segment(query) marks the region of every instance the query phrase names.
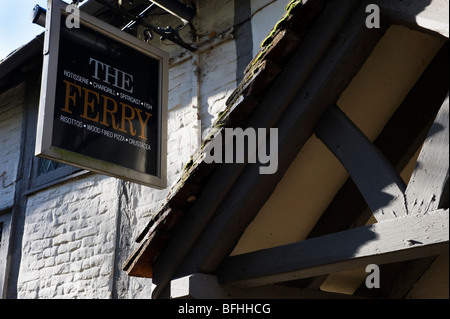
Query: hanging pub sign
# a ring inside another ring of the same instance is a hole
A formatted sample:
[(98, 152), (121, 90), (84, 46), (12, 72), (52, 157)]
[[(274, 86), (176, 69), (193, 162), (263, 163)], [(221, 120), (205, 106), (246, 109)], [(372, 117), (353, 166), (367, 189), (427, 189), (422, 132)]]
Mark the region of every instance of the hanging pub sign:
[(36, 155), (45, 158), (149, 186), (160, 188), (166, 187), (166, 171), (168, 54), (75, 8), (67, 10), (68, 4), (58, 0), (49, 0), (46, 21), (43, 71), (36, 146)]

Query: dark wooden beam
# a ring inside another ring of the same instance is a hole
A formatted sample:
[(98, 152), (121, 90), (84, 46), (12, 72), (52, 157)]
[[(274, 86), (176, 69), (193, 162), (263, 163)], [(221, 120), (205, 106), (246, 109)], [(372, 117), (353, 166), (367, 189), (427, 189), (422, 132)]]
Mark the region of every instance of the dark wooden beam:
[[(418, 164), (412, 176), (406, 193), (407, 197), (407, 204), (409, 207), (409, 214), (426, 214), (430, 210), (441, 208), (446, 202), (442, 199), (448, 196), (448, 163), (449, 143), (448, 138), (449, 134), (448, 121), (448, 94), (430, 130), (428, 137), (424, 144), (418, 159)], [(397, 298), (404, 298), (410, 290), (435, 260), (435, 256), (405, 262), (384, 265), (379, 269), (383, 274), (381, 288), (374, 291), (368, 291), (362, 284), (354, 294), (370, 297)]]
[[(395, 167), (397, 172), (401, 172), (423, 143), (441, 105), (449, 86), (448, 70), (449, 66), (449, 43), (447, 42), (439, 51), (410, 91), (374, 142), (375, 145)], [(350, 177), (337, 194), (314, 227), (307, 238), (312, 238), (364, 225), (372, 214), (360, 192)], [(300, 287), (319, 288), (327, 276), (323, 276), (319, 278), (310, 278), (288, 283)], [(381, 268), (383, 274), (395, 269), (391, 267), (384, 271), (385, 264)], [(402, 273), (408, 272), (413, 267), (403, 267)], [(448, 208), (445, 203), (438, 207)], [(360, 289), (366, 290), (364, 283)], [(411, 273), (410, 278), (415, 276)]]
[[(397, 172), (401, 173), (407, 164), (424, 142), (430, 128), (448, 90), (449, 84), (448, 70), (449, 66), (449, 46), (448, 41), (436, 55), (395, 112), (373, 144), (379, 149), (395, 168)], [(310, 233), (308, 238), (320, 236), (350, 228), (367, 207), (366, 203), (354, 182), (349, 178), (332, 201)], [(368, 211), (361, 223), (354, 226), (363, 226), (372, 212)]]
[(430, 212), (426, 215), (409, 215), (405, 217), (394, 218), (378, 223), (282, 246), (229, 257), (223, 262), (217, 273), (220, 282), (237, 286), (259, 286), (310, 277), (363, 267), (373, 263), (379, 265), (435, 255), (448, 250), (449, 228), (448, 209)]
[(405, 205), (404, 192), (407, 187), (392, 165), (386, 158), (346, 115), (336, 106), (332, 106), (325, 113), (315, 128), (315, 133), (319, 138), (339, 160), (349, 173), (368, 204), (376, 219), (380, 221), (406, 215), (407, 213)]

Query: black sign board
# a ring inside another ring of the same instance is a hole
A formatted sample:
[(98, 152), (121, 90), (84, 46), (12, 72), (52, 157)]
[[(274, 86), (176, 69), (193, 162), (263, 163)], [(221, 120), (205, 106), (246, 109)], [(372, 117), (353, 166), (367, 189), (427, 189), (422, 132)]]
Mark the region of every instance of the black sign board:
[[(44, 61), (38, 129), (38, 139), (36, 145), (36, 155), (146, 185), (161, 188), (166, 187), (167, 93), (167, 54), (80, 11), (68, 10), (67, 4), (58, 0), (50, 0), (48, 8), (44, 49)], [(78, 24), (68, 23), (68, 19), (79, 19)]]

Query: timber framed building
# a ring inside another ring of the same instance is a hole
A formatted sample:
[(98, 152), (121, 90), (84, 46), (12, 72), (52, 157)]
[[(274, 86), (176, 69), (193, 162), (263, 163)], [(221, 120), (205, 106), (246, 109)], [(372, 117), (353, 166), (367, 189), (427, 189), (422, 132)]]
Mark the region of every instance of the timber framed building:
[[(448, 298), (449, 191), (448, 186), (449, 125), (448, 120), (449, 36), (448, 1), (378, 0), (370, 1), (196, 0), (180, 2), (195, 8), (193, 52), (155, 39), (150, 42), (170, 53), (168, 128), (168, 189), (157, 190), (33, 157), (42, 59), (42, 34), (0, 63), (0, 187), (0, 221), (1, 229), (0, 264), (0, 297), (5, 298), (406, 298)], [(260, 174), (259, 163), (206, 163), (206, 152), (226, 128), (276, 128), (278, 132), (278, 166), (275, 174)], [(130, 21), (99, 1), (90, 0), (81, 9), (119, 28)], [(175, 25), (180, 21), (157, 8), (144, 19), (153, 23)], [(376, 288), (368, 287), (366, 267), (375, 265), (379, 275)], [(149, 2), (143, 0), (121, 9), (136, 16)], [(379, 26), (368, 22), (373, 7), (379, 8)], [(180, 29), (181, 38), (188, 39), (190, 30)], [(142, 27), (135, 27), (136, 36), (143, 38)], [(105, 1), (117, 9), (117, 1)]]

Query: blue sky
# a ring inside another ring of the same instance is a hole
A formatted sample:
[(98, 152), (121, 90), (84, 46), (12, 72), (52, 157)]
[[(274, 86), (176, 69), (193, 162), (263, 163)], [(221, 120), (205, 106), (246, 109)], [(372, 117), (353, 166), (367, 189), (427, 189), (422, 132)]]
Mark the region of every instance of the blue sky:
[[(31, 18), (32, 11), (35, 5), (38, 4), (45, 9), (47, 5), (47, 0), (0, 0), (0, 60), (5, 58), (9, 53), (32, 40), (37, 35), (43, 32), (44, 28), (32, 23)], [(70, 2), (72, 1), (66, 0), (64, 2)]]

